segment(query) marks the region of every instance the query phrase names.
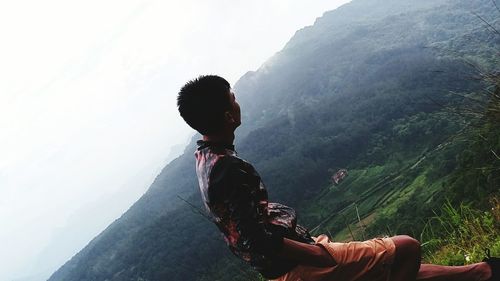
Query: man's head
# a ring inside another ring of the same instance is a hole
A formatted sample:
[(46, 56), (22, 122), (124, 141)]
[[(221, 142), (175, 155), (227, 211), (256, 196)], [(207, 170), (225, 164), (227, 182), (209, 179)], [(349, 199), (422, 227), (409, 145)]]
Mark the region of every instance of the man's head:
[(177, 103), (180, 114), (189, 125), (203, 135), (215, 135), (228, 130), (234, 130), (240, 125), (241, 121), (239, 105), (235, 100), (234, 95), (231, 91), (230, 85), (224, 78), (213, 75), (205, 75), (192, 80), (186, 83), (181, 89), (177, 98)]

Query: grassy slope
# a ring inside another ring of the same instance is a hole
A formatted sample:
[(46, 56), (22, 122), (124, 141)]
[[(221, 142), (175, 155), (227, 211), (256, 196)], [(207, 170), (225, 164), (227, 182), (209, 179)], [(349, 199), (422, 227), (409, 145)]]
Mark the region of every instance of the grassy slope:
[[(413, 153), (414, 157), (405, 157), (405, 161), (398, 161), (396, 157), (391, 157), (382, 165), (359, 167), (351, 170), (349, 176), (337, 186), (329, 185), (313, 199), (304, 203), (302, 212), (306, 215), (306, 221), (314, 224), (314, 234), (327, 233), (333, 236), (334, 240), (347, 241), (363, 239), (376, 235), (410, 234), (423, 242), (426, 262), (451, 265), (465, 264), (480, 261), (484, 256), (484, 248), (490, 248), (492, 255), (500, 256), (500, 203), (498, 199), (500, 194), (500, 159), (496, 153), (500, 150), (500, 131), (498, 114), (492, 118), (490, 112), (499, 112), (500, 103), (491, 100), (483, 104), (483, 111), (479, 111), (473, 116), (465, 116), (470, 125), (431, 149), (427, 148), (420, 150), (421, 154)], [(496, 87), (500, 85), (498, 76), (495, 78)], [(400, 151), (390, 151), (394, 153), (404, 153)], [(491, 92), (484, 94), (491, 96)]]

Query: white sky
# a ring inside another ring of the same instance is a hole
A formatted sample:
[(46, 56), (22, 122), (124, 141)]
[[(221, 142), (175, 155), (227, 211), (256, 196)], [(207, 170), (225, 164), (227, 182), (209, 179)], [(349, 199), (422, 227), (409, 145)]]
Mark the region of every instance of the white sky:
[(171, 146), (185, 143), (193, 131), (178, 117), (175, 105), (176, 93), (183, 83), (200, 74), (220, 74), (234, 84), (247, 70), (255, 70), (267, 59), (282, 48), (296, 30), (313, 23), (316, 18), (348, 0), (253, 0), (115, 1), (24, 0), (8, 1), (0, 0), (0, 280), (10, 281), (32, 276), (36, 280), (47, 277), (122, 213), (142, 195), (163, 166), (174, 156), (180, 153), (179, 148), (171, 155)]

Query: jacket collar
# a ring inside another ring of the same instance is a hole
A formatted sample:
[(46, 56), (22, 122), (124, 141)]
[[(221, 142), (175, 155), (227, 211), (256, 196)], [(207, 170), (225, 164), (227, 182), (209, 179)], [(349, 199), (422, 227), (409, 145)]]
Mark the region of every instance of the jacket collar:
[(226, 143), (222, 142), (215, 142), (202, 140), (198, 140), (197, 142), (198, 148), (196, 149), (200, 150), (208, 147), (221, 148), (228, 149), (234, 151), (235, 151), (235, 148), (233, 144)]

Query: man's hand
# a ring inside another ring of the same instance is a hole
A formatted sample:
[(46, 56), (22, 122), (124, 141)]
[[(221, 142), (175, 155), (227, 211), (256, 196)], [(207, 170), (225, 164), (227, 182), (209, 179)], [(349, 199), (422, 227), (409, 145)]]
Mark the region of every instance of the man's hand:
[(283, 241), (283, 246), (282, 250), (278, 254), (278, 256), (298, 262), (300, 264), (318, 267), (331, 267), (337, 264), (333, 258), (328, 251), (321, 246), (317, 245), (313, 245), (296, 241), (290, 239), (284, 238)]

